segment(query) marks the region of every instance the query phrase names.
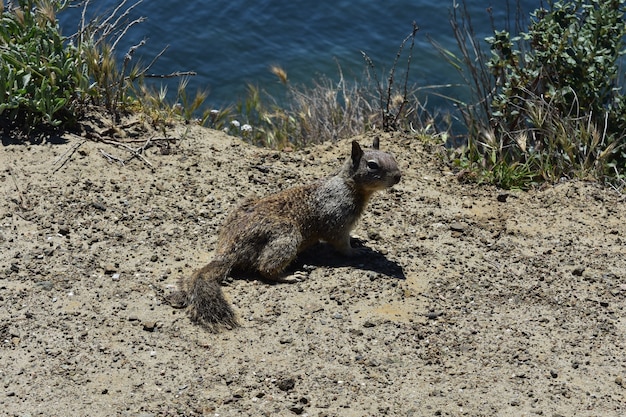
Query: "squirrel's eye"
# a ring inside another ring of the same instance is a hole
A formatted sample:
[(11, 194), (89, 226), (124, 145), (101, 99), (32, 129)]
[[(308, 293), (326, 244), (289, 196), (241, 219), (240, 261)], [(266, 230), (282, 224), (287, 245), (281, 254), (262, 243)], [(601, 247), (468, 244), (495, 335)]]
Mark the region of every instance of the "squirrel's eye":
[(379, 166), (377, 162), (372, 160), (368, 161), (367, 162), (367, 167), (370, 169), (374, 170), (378, 170), (379, 168)]

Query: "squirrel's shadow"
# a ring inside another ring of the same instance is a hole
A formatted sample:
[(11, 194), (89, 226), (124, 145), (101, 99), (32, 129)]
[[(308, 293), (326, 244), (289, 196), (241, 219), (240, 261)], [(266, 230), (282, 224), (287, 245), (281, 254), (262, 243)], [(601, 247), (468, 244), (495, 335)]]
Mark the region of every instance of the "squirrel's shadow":
[(366, 246), (359, 239), (352, 239), (351, 241), (353, 248), (357, 249), (358, 253), (353, 256), (346, 256), (339, 253), (330, 245), (325, 243), (319, 243), (308, 249), (299, 255), (294, 263), (288, 269), (289, 273), (293, 268), (302, 270), (305, 265), (310, 265), (320, 267), (345, 267), (347, 266), (362, 270), (370, 271), (398, 279), (406, 279), (403, 269), (398, 263), (389, 259), (383, 254)]
[[(308, 270), (311, 266), (316, 267), (328, 267), (332, 268), (343, 267), (354, 267), (352, 268), (378, 273), (390, 277), (404, 280), (406, 277), (402, 268), (399, 264), (386, 258), (383, 254), (363, 245), (362, 242), (356, 239), (352, 239), (352, 246), (358, 250), (357, 254), (353, 256), (346, 256), (339, 253), (330, 245), (325, 243), (320, 242), (301, 253), (297, 257), (289, 266), (285, 271), (285, 277), (303, 270)], [(262, 278), (258, 273), (252, 276), (244, 271), (234, 271), (231, 278), (238, 279), (258, 279), (270, 283), (278, 283)]]

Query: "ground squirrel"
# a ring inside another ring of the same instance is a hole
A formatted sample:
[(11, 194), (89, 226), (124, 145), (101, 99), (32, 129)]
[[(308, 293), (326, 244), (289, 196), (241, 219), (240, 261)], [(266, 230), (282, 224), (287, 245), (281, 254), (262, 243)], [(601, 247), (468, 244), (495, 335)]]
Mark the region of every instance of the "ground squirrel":
[(236, 327), (237, 323), (233, 310), (224, 298), (221, 288), (222, 281), (234, 270), (253, 271), (260, 273), (264, 278), (275, 281), (282, 281), (281, 274), (300, 252), (321, 240), (329, 243), (343, 254), (350, 255), (354, 251), (350, 244), (350, 232), (363, 212), (371, 195), (376, 191), (388, 188), (400, 182), (401, 174), (393, 155), (378, 150), (378, 139), (374, 139), (373, 148), (363, 150), (356, 141), (352, 142), (351, 156), (336, 174), (307, 185), (295, 187), (258, 199), (248, 199), (228, 216), (221, 228), (214, 257), (212, 261), (180, 282), (180, 291), (172, 295), (170, 302), (179, 307), (187, 307), (191, 319), (214, 332), (223, 327)]

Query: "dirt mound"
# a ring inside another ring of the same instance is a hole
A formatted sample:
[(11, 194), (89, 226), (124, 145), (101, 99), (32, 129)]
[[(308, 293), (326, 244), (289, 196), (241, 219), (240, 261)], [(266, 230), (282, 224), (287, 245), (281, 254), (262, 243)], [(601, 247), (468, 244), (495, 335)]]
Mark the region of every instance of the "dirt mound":
[[(61, 144), (4, 146), (0, 152), (0, 251), (0, 407), (7, 416), (64, 415), (80, 416), (261, 415), (357, 416), (556, 415), (618, 416), (625, 414), (626, 362), (626, 211), (623, 196), (593, 184), (569, 181), (540, 191), (505, 193), (490, 187), (462, 184), (437, 161), (437, 149), (400, 136), (381, 136), (381, 148), (393, 152), (403, 171), (402, 181), (390, 191), (376, 195), (355, 233), (370, 254), (356, 259), (344, 259), (322, 244), (305, 253), (292, 268), (309, 276), (301, 283), (273, 285), (253, 279), (233, 279), (223, 288), (243, 325), (237, 329), (213, 335), (192, 324), (183, 312), (163, 303), (163, 295), (183, 276), (209, 261), (217, 229), (227, 212), (245, 196), (265, 194), (330, 174), (349, 153), (349, 141), (323, 145), (296, 152), (277, 152), (255, 148), (216, 131), (180, 126), (171, 135), (181, 140), (171, 143), (149, 136), (124, 139), (125, 146), (68, 136)], [(372, 136), (357, 138), (364, 145), (372, 141)]]

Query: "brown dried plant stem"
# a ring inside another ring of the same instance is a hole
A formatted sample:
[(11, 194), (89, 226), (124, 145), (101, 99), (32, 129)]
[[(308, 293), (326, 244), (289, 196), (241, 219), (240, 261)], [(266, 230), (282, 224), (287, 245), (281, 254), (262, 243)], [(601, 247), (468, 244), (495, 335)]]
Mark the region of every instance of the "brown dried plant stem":
[(115, 160), (119, 162), (124, 165), (135, 157), (141, 160), (151, 169), (155, 169), (153, 165), (143, 154), (150, 145), (153, 138), (153, 136), (148, 138), (142, 147), (134, 148), (122, 142), (106, 139), (99, 139), (100, 142), (122, 148), (130, 152), (132, 157), (125, 159), (119, 158), (109, 154), (100, 149), (100, 151), (107, 159), (111, 160)]

